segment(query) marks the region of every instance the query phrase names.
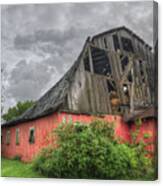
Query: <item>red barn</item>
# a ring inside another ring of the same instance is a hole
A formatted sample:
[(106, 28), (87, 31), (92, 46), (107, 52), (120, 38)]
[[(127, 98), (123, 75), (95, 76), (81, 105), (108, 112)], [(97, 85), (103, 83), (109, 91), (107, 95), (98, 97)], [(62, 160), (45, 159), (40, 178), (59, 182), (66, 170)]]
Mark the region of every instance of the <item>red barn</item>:
[(39, 151), (43, 147), (50, 143), (48, 139), (49, 133), (61, 123), (64, 117), (67, 121), (70, 117), (74, 121), (81, 121), (87, 123), (93, 119), (95, 115), (103, 118), (109, 121), (114, 121), (116, 127), (115, 135), (120, 137), (124, 140), (131, 141), (131, 134), (135, 127), (134, 122), (136, 118), (142, 119), (142, 123), (138, 140), (143, 139), (146, 133), (150, 134), (150, 138), (151, 144), (148, 149), (154, 151), (154, 147), (152, 143), (156, 143), (157, 129), (157, 117), (155, 105), (156, 101), (156, 87), (154, 86), (155, 72), (155, 61), (149, 45), (144, 42), (141, 38), (125, 27), (119, 27), (97, 35), (87, 39), (81, 52), (78, 58), (65, 75), (44, 95), (37, 101), (35, 105), (19, 117), (2, 125), (2, 156), (10, 158), (16, 156), (20, 156), (25, 161), (30, 161)]

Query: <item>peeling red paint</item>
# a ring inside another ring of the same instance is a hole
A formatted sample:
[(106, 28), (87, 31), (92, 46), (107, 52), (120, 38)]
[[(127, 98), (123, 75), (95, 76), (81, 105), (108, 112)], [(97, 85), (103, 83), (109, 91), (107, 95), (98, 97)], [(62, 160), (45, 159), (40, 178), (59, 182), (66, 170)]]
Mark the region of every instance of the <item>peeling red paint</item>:
[[(51, 115), (32, 121), (18, 124), (14, 126), (8, 127), (2, 127), (2, 156), (9, 158), (12, 158), (17, 155), (21, 156), (22, 160), (25, 161), (30, 161), (34, 158), (43, 147), (47, 146), (50, 142), (49, 138), (48, 140), (48, 137), (51, 131), (57, 127), (63, 120), (64, 118), (67, 122), (71, 118), (73, 122), (78, 121), (85, 122), (83, 123), (88, 123), (94, 119), (96, 117), (88, 115), (70, 114), (69, 114), (62, 112), (64, 113), (55, 113)], [(108, 122), (112, 122), (115, 126), (115, 136), (121, 138), (123, 142), (126, 141), (126, 142), (130, 142), (132, 141), (131, 134), (135, 129), (135, 125), (134, 123), (130, 124), (124, 123), (124, 122), (121, 116), (107, 115), (102, 118), (106, 119)], [(146, 142), (150, 142), (154, 143), (156, 140), (157, 122), (153, 119), (149, 119), (151, 120), (143, 121), (143, 122), (140, 128), (140, 132), (137, 139), (138, 141), (143, 139), (144, 134), (147, 133), (151, 135), (149, 139), (145, 139)], [(34, 127), (35, 129), (35, 143), (30, 145), (29, 140), (29, 131), (30, 127)], [(16, 128), (19, 128), (20, 132), (19, 141), (20, 139), (20, 144), (16, 146)], [(10, 143), (8, 146), (6, 143), (6, 133), (9, 128), (10, 132)], [(146, 148), (150, 151), (154, 151), (154, 146), (155, 145), (151, 144)]]

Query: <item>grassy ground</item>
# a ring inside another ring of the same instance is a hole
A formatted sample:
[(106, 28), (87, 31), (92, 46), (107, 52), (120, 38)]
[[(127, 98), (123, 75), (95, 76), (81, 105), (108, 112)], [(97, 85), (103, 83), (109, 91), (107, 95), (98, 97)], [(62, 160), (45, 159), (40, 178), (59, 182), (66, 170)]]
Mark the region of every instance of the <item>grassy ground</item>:
[(33, 171), (32, 166), (29, 162), (28, 164), (17, 160), (11, 160), (3, 158), (1, 160), (1, 176), (4, 177), (14, 177), (35, 178), (40, 178), (44, 176), (38, 174), (38, 173)]

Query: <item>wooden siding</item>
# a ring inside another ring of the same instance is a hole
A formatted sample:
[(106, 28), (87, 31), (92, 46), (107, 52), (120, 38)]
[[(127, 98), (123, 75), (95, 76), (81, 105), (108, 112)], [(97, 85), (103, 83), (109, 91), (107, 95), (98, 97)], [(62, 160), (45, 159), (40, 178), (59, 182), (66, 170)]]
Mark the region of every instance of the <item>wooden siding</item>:
[[(79, 66), (76, 72), (68, 94), (68, 110), (78, 111), (79, 112), (97, 113), (118, 114), (116, 113), (123, 114), (132, 111), (133, 109), (137, 109), (150, 106), (152, 103), (152, 98), (148, 75), (147, 69), (148, 62), (139, 57), (134, 54), (129, 54), (123, 55), (117, 52), (112, 51), (104, 50), (106, 54), (108, 59), (108, 63), (110, 64), (111, 68), (111, 74), (108, 76), (100, 74), (94, 73), (93, 65), (93, 61), (92, 54), (90, 48), (95, 46), (90, 43), (87, 48), (82, 58)], [(107, 81), (114, 81), (116, 85), (116, 90), (117, 100), (119, 103), (119, 105), (112, 105), (111, 92), (108, 92)], [(84, 55), (89, 54), (89, 61), (91, 69), (90, 72), (85, 70), (83, 62)], [(122, 59), (128, 58), (128, 63), (123, 71), (122, 67)], [(128, 89), (128, 96), (125, 95), (123, 88), (124, 84)], [(128, 77), (129, 73), (131, 74), (132, 82), (129, 82)], [(142, 71), (143, 75), (144, 76), (139, 72)], [(142, 61), (140, 65), (140, 60)]]

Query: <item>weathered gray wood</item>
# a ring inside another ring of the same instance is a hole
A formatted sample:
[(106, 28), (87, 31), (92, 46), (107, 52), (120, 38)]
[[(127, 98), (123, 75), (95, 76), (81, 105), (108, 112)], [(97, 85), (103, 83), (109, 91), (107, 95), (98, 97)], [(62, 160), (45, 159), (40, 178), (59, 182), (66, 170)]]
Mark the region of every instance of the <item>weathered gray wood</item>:
[[(134, 88), (135, 84), (134, 80), (133, 81), (131, 85), (131, 90), (130, 103), (130, 112), (133, 113), (134, 111), (134, 90), (135, 92)], [(131, 72), (133, 76), (133, 79), (134, 77), (133, 72), (133, 68), (131, 71)]]
[(93, 65), (92, 57), (90, 45), (89, 44), (88, 51), (89, 61), (90, 67), (92, 74), (94, 72)]
[[(117, 32), (118, 37), (124, 36), (130, 38), (134, 46), (135, 54), (128, 53), (122, 49), (122, 45), (121, 41), (121, 53), (109, 50), (104, 48), (103, 37), (94, 40), (94, 43), (89, 43), (82, 56), (87, 52), (89, 56), (89, 60), (90, 64), (91, 72), (86, 72), (83, 65), (81, 66), (80, 71), (76, 71), (81, 75), (75, 77), (75, 81), (82, 80), (82, 89), (78, 89), (76, 84), (72, 86), (77, 88), (72, 88), (69, 94), (68, 98), (71, 109), (77, 109), (79, 112), (83, 110), (94, 113), (110, 113), (112, 114), (118, 112), (118, 108), (122, 105), (126, 106), (122, 110), (122, 112), (134, 112), (134, 109), (142, 105), (148, 105), (151, 101), (151, 97), (150, 93), (151, 91), (149, 83), (149, 73), (147, 72), (149, 63), (152, 67), (152, 56), (148, 48), (142, 43), (135, 39), (133, 35), (129, 36), (129, 35), (123, 32)], [(111, 74), (107, 76), (100, 74), (95, 74), (93, 68), (93, 60), (90, 47), (95, 47), (101, 49), (107, 53), (108, 59), (108, 63), (110, 63), (111, 69)], [(116, 85), (116, 89), (115, 93), (117, 97), (116, 99), (119, 100), (117, 104), (120, 104), (113, 107), (111, 97), (110, 98), (111, 93), (108, 92), (107, 80), (114, 81)], [(122, 70), (122, 66), (121, 62), (123, 57), (126, 56), (129, 58), (129, 62), (124, 71)], [(142, 69), (144, 76), (144, 81), (140, 71), (140, 67), (139, 60), (143, 61), (142, 62)], [(124, 83), (128, 88), (128, 94), (126, 95), (123, 89)], [(128, 79), (128, 74), (132, 72), (132, 83)], [(104, 37), (112, 39), (112, 34)], [(120, 58), (120, 55), (124, 55)], [(86, 78), (82, 78), (83, 75)], [(74, 101), (69, 99), (74, 99)], [(137, 47), (139, 44), (139, 48)]]

